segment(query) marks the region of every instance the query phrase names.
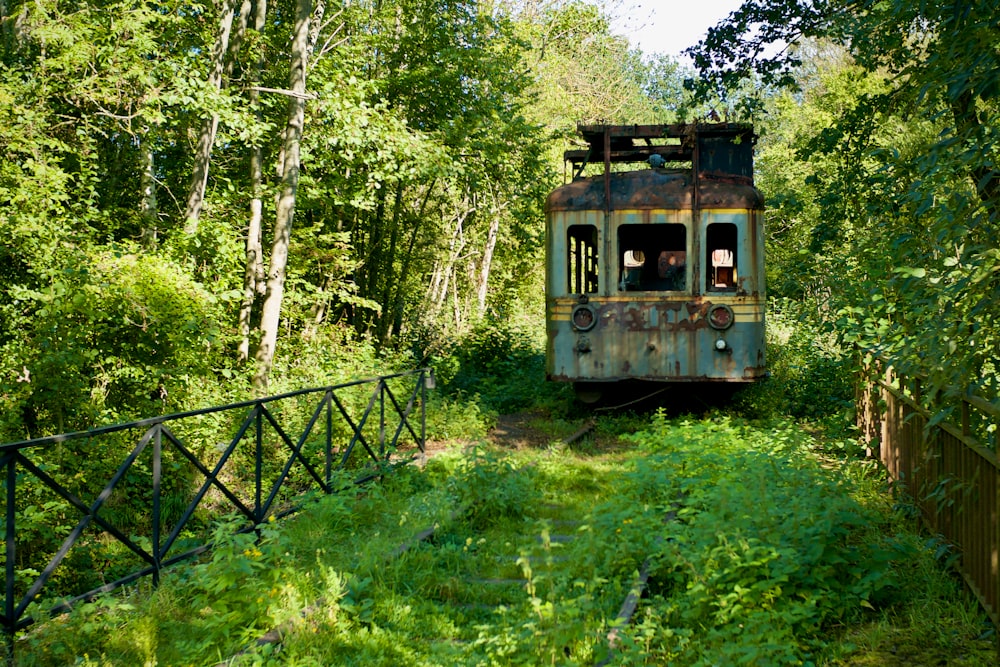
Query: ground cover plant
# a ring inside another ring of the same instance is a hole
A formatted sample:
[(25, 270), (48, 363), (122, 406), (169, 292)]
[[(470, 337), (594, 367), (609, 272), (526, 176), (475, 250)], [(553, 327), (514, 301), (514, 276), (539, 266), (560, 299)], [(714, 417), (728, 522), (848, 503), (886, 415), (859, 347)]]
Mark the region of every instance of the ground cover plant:
[[(297, 519), (262, 525), (260, 535), (228, 536), (220, 525), (219, 547), (199, 566), (171, 571), (160, 588), (116, 594), (28, 631), (17, 645), (18, 664), (181, 665), (193, 664), (386, 665), (594, 664), (609, 657), (616, 664), (866, 664), (858, 656), (877, 654), (902, 637), (918, 638), (928, 654), (948, 654), (960, 664), (990, 664), (990, 642), (982, 639), (983, 617), (967, 604), (957, 616), (946, 609), (961, 598), (920, 541), (904, 528), (870, 462), (833, 463), (828, 438), (789, 420), (758, 422), (726, 415), (668, 418), (661, 412), (621, 447), (602, 451), (584, 443), (576, 449), (559, 445), (514, 451), (483, 445), (438, 453), (423, 471), (408, 467), (365, 489), (322, 499)], [(630, 626), (618, 629), (613, 648), (607, 638), (622, 603), (644, 561), (651, 567), (649, 590)], [(941, 630), (920, 629), (915, 605), (937, 606)], [(274, 641), (257, 644), (258, 637), (280, 627)], [(430, 525), (437, 529), (422, 543), (413, 538)], [(927, 580), (937, 581), (934, 591), (917, 590)]]
[[(218, 524), (217, 549), (196, 567), (168, 571), (155, 591), (146, 582), (29, 629), (17, 643), (18, 665), (186, 665), (191, 664), (384, 665), (631, 664), (985, 665), (994, 663), (991, 627), (972, 599), (934, 556), (940, 545), (921, 533), (912, 510), (889, 492), (876, 463), (865, 459), (848, 422), (849, 385), (840, 376), (844, 358), (833, 337), (797, 314), (807, 305), (784, 303), (768, 315), (772, 380), (740, 394), (728, 412), (584, 415), (559, 405), (558, 391), (544, 401), (526, 398), (542, 380), (530, 346), (516, 331), (483, 334), (471, 353), (482, 365), (472, 375), (443, 372), (427, 416), (433, 456), (424, 470), (405, 466), (375, 485), (319, 500), (296, 518), (263, 524), (258, 535), (231, 536), (231, 526)], [(614, 628), (618, 610), (643, 565), (651, 573), (646, 593), (629, 627)], [(509, 382), (475, 382), (491, 366), (518, 373), (519, 402), (502, 405)], [(518, 437), (488, 442), (485, 431), (499, 419), (501, 428), (516, 422)], [(561, 442), (593, 419), (592, 433), (568, 445)], [(422, 542), (414, 538), (431, 526), (434, 534)]]

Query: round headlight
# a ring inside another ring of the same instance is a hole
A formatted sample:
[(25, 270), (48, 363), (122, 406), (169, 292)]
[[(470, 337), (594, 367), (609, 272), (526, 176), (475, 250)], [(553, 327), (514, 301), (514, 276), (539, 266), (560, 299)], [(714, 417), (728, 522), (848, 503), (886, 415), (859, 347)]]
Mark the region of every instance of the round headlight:
[(587, 331), (594, 327), (596, 323), (596, 313), (591, 307), (584, 305), (575, 308), (572, 314), (572, 322), (574, 327), (578, 330), (583, 331)]
[(726, 304), (713, 306), (710, 310), (708, 316), (709, 323), (714, 329), (721, 330), (727, 329), (733, 324), (734, 318), (734, 314), (731, 308)]

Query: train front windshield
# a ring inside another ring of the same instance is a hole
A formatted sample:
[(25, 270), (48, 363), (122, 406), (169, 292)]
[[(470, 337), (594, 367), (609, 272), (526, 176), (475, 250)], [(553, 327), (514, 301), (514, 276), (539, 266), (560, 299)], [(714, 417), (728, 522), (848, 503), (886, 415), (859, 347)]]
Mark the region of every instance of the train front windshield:
[(689, 285), (687, 255), (688, 232), (685, 224), (668, 223), (664, 224), (623, 224), (618, 227), (619, 269), (620, 276), (619, 287), (620, 291), (686, 291)]

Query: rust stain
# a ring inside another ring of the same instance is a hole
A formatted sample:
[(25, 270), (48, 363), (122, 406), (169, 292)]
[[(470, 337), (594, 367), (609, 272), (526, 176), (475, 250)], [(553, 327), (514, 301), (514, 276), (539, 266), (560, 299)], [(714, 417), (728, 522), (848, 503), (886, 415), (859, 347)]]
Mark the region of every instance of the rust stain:
[(628, 330), (635, 331), (641, 331), (647, 329), (647, 320), (644, 309), (639, 307), (630, 307), (625, 313), (625, 325)]
[(598, 328), (604, 329), (612, 326), (621, 319), (619, 312), (620, 309), (618, 304), (606, 304), (601, 306), (598, 312)]
[[(683, 170), (648, 169), (639, 171), (612, 173), (611, 178), (612, 210), (692, 210), (695, 196), (695, 187), (690, 173)], [(604, 176), (600, 175), (577, 180), (559, 187), (550, 194), (545, 205), (546, 212), (560, 211), (603, 210), (605, 203)], [(701, 207), (755, 209), (761, 208), (763, 204), (762, 196), (752, 185), (741, 183), (730, 183), (713, 179), (701, 181), (697, 194)]]
[(700, 329), (704, 329), (708, 328), (708, 321), (704, 318), (688, 318), (690, 319), (681, 320), (675, 328), (675, 330), (688, 331), (694, 331)]
[(670, 332), (699, 330), (708, 327), (707, 314), (712, 305), (711, 301), (699, 301), (683, 303), (678, 302), (660, 303), (653, 301), (624, 303), (620, 302), (603, 304), (599, 307), (597, 329), (604, 331), (613, 331), (618, 327), (631, 332), (655, 331)]

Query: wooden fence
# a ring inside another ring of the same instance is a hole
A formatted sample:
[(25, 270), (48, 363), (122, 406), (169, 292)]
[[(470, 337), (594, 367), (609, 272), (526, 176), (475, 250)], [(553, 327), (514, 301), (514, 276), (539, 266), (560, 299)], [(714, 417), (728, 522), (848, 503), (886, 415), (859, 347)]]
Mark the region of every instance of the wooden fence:
[(956, 567), (999, 630), (1000, 628), (1000, 472), (997, 455), (1000, 409), (979, 397), (967, 396), (950, 405), (934, 404), (922, 396), (919, 382), (897, 377), (891, 367), (872, 368), (859, 381), (858, 423), (898, 489), (908, 494), (918, 507), (928, 528), (955, 549)]

